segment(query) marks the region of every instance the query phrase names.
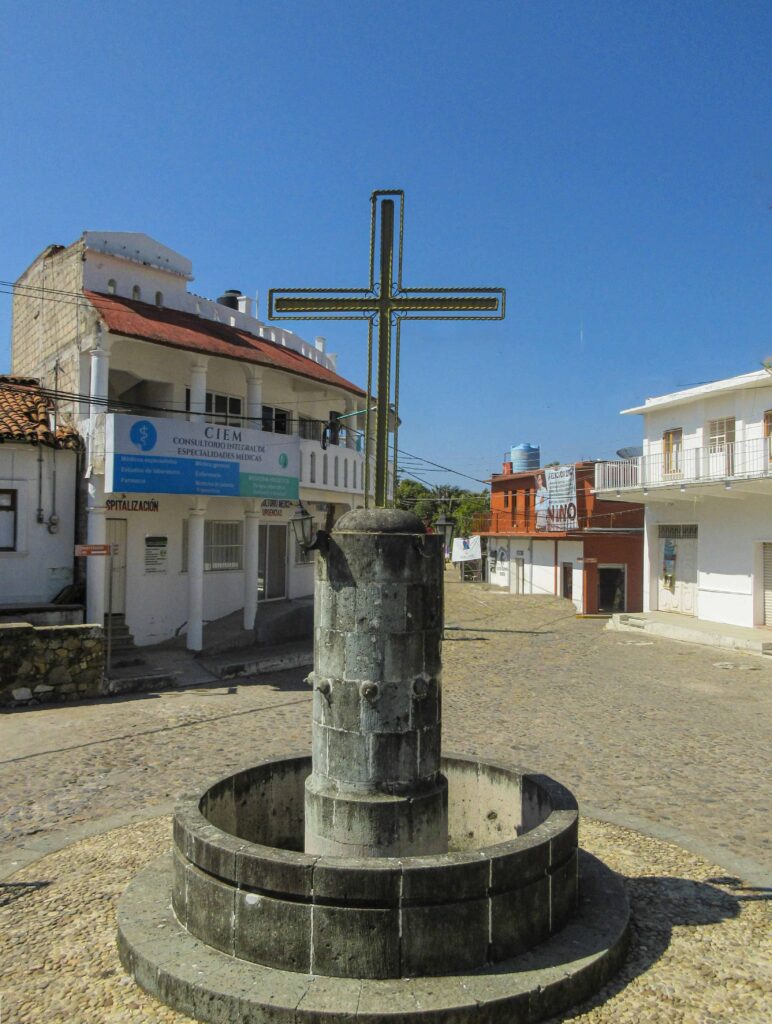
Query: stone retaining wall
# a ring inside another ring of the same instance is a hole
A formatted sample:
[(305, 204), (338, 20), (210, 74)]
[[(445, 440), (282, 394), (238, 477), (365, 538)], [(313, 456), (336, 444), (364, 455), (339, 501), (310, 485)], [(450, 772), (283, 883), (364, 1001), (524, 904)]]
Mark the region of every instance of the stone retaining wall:
[(0, 624), (0, 706), (16, 706), (39, 702), (57, 702), (98, 696), (103, 693), (104, 656), (103, 629), (97, 625), (33, 626), (27, 623)]

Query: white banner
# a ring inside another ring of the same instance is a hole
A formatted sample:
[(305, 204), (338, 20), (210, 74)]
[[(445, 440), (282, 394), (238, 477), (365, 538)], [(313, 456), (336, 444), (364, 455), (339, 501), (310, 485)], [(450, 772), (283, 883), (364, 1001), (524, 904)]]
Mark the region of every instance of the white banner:
[(481, 540), (479, 536), (474, 536), (467, 538), (457, 538), (453, 540), (452, 555), (451, 560), (453, 563), (480, 560), (482, 556), (481, 551)]

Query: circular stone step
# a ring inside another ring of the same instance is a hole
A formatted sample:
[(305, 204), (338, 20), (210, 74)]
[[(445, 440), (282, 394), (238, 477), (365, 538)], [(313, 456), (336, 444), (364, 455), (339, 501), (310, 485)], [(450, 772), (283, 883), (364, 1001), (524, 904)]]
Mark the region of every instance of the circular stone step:
[(580, 902), (576, 915), (563, 930), (529, 952), (508, 961), (468, 973), (436, 977), (366, 980), (295, 973), (236, 959), (197, 940), (180, 925), (171, 908), (172, 867), (170, 854), (163, 854), (136, 876), (120, 900), (117, 913), (119, 954), (124, 966), (144, 990), (182, 1013), (211, 1024), (269, 1024), (293, 1024), (353, 1021), (369, 1024), (401, 1020), (435, 1024), (454, 1022), (469, 1024), (527, 1024), (548, 1018), (582, 1001), (602, 987), (621, 965), (628, 942), (629, 906), (622, 880), (595, 858), (580, 851)]

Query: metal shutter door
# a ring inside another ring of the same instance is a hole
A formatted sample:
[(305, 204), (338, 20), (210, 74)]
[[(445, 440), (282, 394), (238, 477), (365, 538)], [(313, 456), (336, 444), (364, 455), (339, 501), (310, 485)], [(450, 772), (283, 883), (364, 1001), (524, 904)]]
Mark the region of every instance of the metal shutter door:
[(763, 546), (763, 575), (764, 597), (764, 625), (772, 625), (772, 544), (766, 542)]

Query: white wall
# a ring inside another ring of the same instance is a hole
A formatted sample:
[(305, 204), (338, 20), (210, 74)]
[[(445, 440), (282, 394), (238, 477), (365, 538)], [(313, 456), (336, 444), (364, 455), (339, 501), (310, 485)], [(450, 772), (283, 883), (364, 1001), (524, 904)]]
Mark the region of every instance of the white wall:
[(745, 493), (740, 497), (706, 497), (696, 502), (679, 504), (653, 503), (647, 505), (644, 562), (648, 569), (644, 574), (644, 610), (656, 610), (659, 567), (658, 525), (663, 523), (676, 524), (696, 523), (698, 527), (698, 617), (703, 620), (748, 627), (761, 624), (763, 617), (761, 599), (763, 587), (761, 559), (762, 543), (772, 543), (772, 498)]
[[(17, 531), (17, 551), (0, 553), (0, 603), (47, 603), (73, 579), (76, 456), (74, 452), (22, 444), (5, 443), (0, 445), (0, 488), (16, 490), (18, 494)], [(53, 477), (54, 459), (56, 468), (56, 515), (60, 518), (57, 532), (50, 534), (47, 523), (53, 511)], [(45, 523), (37, 523), (39, 455), (43, 458), (42, 508)]]
[(572, 600), (578, 612), (583, 612), (583, 562), (582, 562), (584, 546), (582, 541), (559, 540), (558, 545), (558, 588), (562, 587), (562, 562), (572, 562), (573, 566), (572, 577)]
[[(184, 633), (188, 615), (188, 575), (183, 569), (183, 521), (188, 518), (193, 499), (185, 495), (127, 495), (127, 500), (156, 500), (160, 506), (158, 512), (107, 511), (107, 518), (127, 520), (126, 621), (138, 645), (154, 644)], [(204, 573), (204, 621), (210, 622), (243, 608), (245, 583), (243, 569)], [(295, 565), (293, 536), (290, 529), (287, 545), (287, 590), (290, 598), (313, 594), (313, 565)], [(247, 503), (240, 499), (208, 498), (204, 520), (243, 521)], [(165, 573), (145, 572), (145, 536), (168, 536), (167, 568)], [(284, 510), (280, 517), (262, 515), (259, 522), (274, 525), (287, 523), (295, 507)]]

